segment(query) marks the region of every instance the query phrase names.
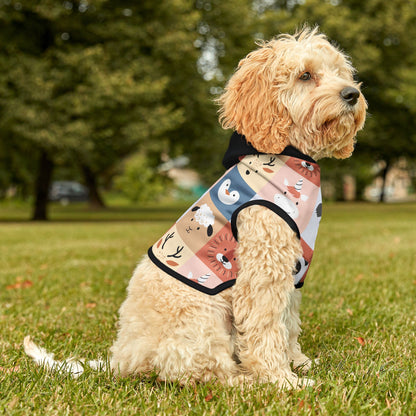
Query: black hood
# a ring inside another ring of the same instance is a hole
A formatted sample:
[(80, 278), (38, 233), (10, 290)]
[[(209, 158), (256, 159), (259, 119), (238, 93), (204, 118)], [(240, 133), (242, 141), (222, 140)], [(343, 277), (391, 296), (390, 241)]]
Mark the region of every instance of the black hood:
[[(240, 157), (248, 155), (264, 154), (264, 153), (257, 151), (247, 140), (244, 135), (234, 132), (231, 137), (227, 151), (226, 151), (222, 162), (225, 168), (228, 169), (240, 161)], [(298, 158), (312, 163), (316, 163), (316, 161), (310, 157), (304, 154), (292, 146), (287, 146), (281, 154), (281, 155), (285, 155)]]

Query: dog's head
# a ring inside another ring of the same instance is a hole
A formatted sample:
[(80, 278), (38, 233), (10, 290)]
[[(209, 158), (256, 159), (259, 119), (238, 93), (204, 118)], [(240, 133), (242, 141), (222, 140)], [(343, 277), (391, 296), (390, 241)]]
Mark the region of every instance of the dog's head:
[(292, 145), (304, 153), (316, 159), (326, 157), (347, 158), (353, 152), (356, 134), (364, 125), (367, 105), (358, 85), (353, 78), (354, 70), (348, 57), (328, 42), (325, 36), (316, 29), (306, 28), (294, 35), (282, 35), (268, 42), (262, 43), (260, 48), (252, 52), (240, 61), (238, 69), (229, 81), (222, 96), (218, 100), (221, 106), (220, 118), (224, 128), (232, 128), (244, 136), (259, 152), (279, 154), (287, 145)]

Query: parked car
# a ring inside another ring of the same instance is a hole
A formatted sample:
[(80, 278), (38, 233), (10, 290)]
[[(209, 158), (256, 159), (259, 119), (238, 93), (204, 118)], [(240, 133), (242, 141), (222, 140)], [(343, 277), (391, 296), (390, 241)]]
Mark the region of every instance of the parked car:
[(81, 184), (77, 182), (73, 181), (56, 181), (52, 183), (49, 193), (49, 200), (52, 201), (59, 202), (64, 205), (66, 205), (71, 202), (78, 202), (87, 201), (89, 193), (87, 188)]

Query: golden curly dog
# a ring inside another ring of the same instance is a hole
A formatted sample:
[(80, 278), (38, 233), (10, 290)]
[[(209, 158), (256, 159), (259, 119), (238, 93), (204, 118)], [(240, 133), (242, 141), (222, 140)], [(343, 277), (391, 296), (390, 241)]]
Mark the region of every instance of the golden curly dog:
[[(170, 276), (146, 256), (137, 267), (128, 287), (128, 295), (120, 309), (118, 337), (111, 349), (110, 365), (114, 372), (122, 376), (143, 374), (156, 370), (161, 380), (177, 380), (181, 382), (217, 380), (229, 384), (260, 382), (272, 382), (281, 387), (296, 387), (313, 384), (311, 380), (299, 377), (291, 370), (291, 365), (308, 370), (313, 362), (302, 353), (298, 340), (300, 330), (299, 307), (302, 293), (294, 287), (294, 267), (303, 252), (299, 238), (286, 221), (263, 205), (250, 205), (240, 211), (237, 218), (238, 240), (235, 254), (239, 269), (235, 284), (212, 296), (202, 292)], [(294, 35), (281, 35), (271, 41), (262, 43), (259, 48), (240, 61), (238, 68), (219, 99), (221, 124), (239, 133), (256, 151), (269, 155), (280, 155), (289, 145), (316, 161), (324, 157), (347, 158), (353, 153), (356, 133), (364, 126), (367, 105), (358, 85), (353, 78), (354, 70), (348, 58), (315, 29), (305, 28)], [(27, 338), (25, 342), (26, 352), (34, 357), (40, 350)], [(297, 188), (292, 186), (292, 192), (299, 192), (301, 184)], [(52, 366), (44, 354), (44, 364)]]

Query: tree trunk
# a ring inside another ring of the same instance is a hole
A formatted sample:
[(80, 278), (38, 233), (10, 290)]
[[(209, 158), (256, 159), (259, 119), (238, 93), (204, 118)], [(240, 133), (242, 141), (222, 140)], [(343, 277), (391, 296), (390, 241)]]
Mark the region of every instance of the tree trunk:
[(37, 176), (35, 184), (35, 200), (33, 212), (32, 220), (41, 221), (45, 221), (48, 219), (47, 216), (48, 196), (51, 183), (54, 164), (50, 158), (46, 151), (42, 150), (40, 156), (38, 169)]
[(92, 170), (88, 166), (83, 164), (81, 167), (83, 173), (85, 184), (89, 191), (89, 203), (92, 208), (97, 209), (101, 209), (106, 207), (98, 189), (97, 183), (96, 176)]
[(386, 163), (385, 166), (382, 171), (382, 186), (379, 199), (379, 202), (385, 202), (386, 194), (386, 183), (387, 175), (391, 165), (389, 160), (386, 160), (385, 163)]

